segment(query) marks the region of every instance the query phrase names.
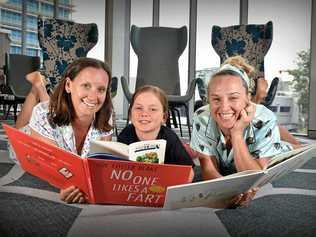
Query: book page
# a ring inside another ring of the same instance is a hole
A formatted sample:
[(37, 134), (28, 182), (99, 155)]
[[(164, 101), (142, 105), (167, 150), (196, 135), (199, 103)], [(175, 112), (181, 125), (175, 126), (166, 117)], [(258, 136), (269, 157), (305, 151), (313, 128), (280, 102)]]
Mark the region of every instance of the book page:
[(225, 176), (225, 178), (219, 178), (211, 180), (205, 181), (182, 185), (172, 186), (167, 188), (166, 198), (165, 201), (164, 208), (168, 209), (185, 208), (192, 207), (205, 206), (215, 208), (222, 208), (226, 207), (234, 196), (247, 191), (264, 175), (264, 171), (258, 171), (254, 172), (251, 172), (238, 175), (233, 175)]
[(265, 170), (266, 175), (265, 173), (264, 177), (259, 180), (255, 185), (257, 187), (261, 187), (266, 184), (283, 176), (296, 169), (300, 167), (316, 155), (316, 145), (310, 146), (291, 151), (284, 154), (282, 154), (282, 157), (286, 156), (288, 158), (277, 163), (274, 163), (273, 166)]
[(316, 144), (310, 144), (294, 150), (277, 155), (271, 158), (271, 159), (268, 164), (268, 167), (266, 168), (270, 168), (275, 165), (296, 155), (309, 149), (316, 148)]
[(94, 140), (92, 140), (90, 144), (90, 154), (97, 153), (104, 153), (113, 155), (121, 157), (128, 159), (129, 158), (129, 154), (128, 149), (129, 151), (129, 146), (123, 143), (116, 142), (112, 141)]
[(145, 162), (152, 163), (156, 163), (163, 164), (164, 162), (165, 153), (166, 145), (166, 140), (160, 139), (158, 140), (141, 141), (139, 142), (133, 143), (129, 145), (129, 159), (133, 161)]

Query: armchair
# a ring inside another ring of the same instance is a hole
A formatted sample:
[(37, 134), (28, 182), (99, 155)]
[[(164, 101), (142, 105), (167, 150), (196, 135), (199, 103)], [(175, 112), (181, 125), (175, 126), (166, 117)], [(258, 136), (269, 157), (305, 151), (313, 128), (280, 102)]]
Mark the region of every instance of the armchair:
[(51, 18), (45, 19), (38, 17), (38, 35), (39, 43), (43, 53), (43, 72), (51, 85), (51, 89), (55, 87), (60, 79), (63, 72), (68, 65), (76, 59), (82, 57), (86, 57), (88, 52), (95, 46), (98, 40), (98, 31), (96, 23), (86, 24), (81, 24), (69, 21)]
[[(212, 29), (212, 45), (214, 49), (219, 56), (222, 64), (228, 57), (240, 55), (246, 59), (248, 63), (255, 67), (257, 73), (254, 78), (264, 77), (264, 58), (270, 47), (272, 42), (273, 32), (273, 25), (271, 21), (270, 21), (265, 24), (259, 24), (237, 25), (230, 26), (226, 27), (222, 27), (214, 25)], [(276, 93), (279, 79), (277, 77), (273, 79), (267, 94), (267, 96), (262, 104), (268, 106), (272, 103)], [(254, 87), (254, 95), (256, 89)]]
[[(154, 85), (164, 90), (167, 95), (169, 103), (169, 110), (173, 113), (177, 113), (179, 118), (179, 112), (178, 108), (183, 107), (186, 115), (189, 136), (191, 136), (189, 113), (187, 104), (194, 94), (196, 79), (191, 82), (185, 95), (180, 95), (180, 81), (178, 61), (186, 46), (187, 42), (187, 28), (184, 26), (180, 28), (154, 27), (143, 27), (141, 28), (134, 25), (131, 28), (131, 33), (130, 38), (132, 47), (138, 58), (138, 62), (136, 82), (136, 89), (144, 85)], [(121, 77), (121, 81), (124, 94), (130, 103), (132, 96), (132, 94), (129, 89), (126, 77)], [(180, 126), (180, 131), (182, 134), (182, 130)]]
[(25, 99), (27, 95), (31, 89), (31, 84), (24, 78), (27, 74), (32, 72), (38, 70), (40, 66), (40, 58), (36, 56), (29, 56), (17, 54), (6, 54), (5, 61), (5, 70), (4, 70), (6, 78), (6, 85), (5, 83), (6, 90), (5, 95), (3, 98), (3, 104), (8, 106), (5, 117), (7, 117), (10, 110), (11, 106), (13, 106), (14, 112), (14, 118), (16, 121), (17, 113), (17, 108), (18, 104), (23, 104)]

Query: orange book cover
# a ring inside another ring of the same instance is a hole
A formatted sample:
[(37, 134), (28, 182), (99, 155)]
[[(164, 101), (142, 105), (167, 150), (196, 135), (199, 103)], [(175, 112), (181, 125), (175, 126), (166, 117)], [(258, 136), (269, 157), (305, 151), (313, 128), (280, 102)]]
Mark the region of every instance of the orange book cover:
[(77, 155), (41, 141), (26, 134), (8, 125), (3, 124), (4, 129), (20, 163), (21, 167), (27, 172), (48, 182), (52, 185), (58, 188), (65, 188), (73, 185), (77, 187), (84, 193), (88, 203), (97, 203), (148, 206), (161, 207), (163, 206), (167, 187), (170, 186), (188, 183), (191, 169), (189, 166), (162, 164), (152, 164), (139, 162), (91, 158), (82, 158)]

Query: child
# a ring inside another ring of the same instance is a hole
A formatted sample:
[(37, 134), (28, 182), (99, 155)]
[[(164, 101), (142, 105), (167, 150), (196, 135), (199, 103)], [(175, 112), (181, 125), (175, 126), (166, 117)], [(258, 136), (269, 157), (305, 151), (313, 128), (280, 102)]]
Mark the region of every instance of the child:
[[(165, 163), (170, 164), (187, 165), (194, 166), (191, 157), (189, 156), (177, 135), (169, 128), (163, 125), (166, 121), (168, 114), (168, 102), (165, 93), (158, 87), (148, 85), (137, 89), (133, 96), (129, 109), (129, 117), (132, 123), (122, 130), (118, 137), (118, 141), (126, 144), (130, 144), (134, 142), (145, 140), (165, 139), (167, 142), (165, 156)], [(193, 178), (193, 169), (191, 178)]]

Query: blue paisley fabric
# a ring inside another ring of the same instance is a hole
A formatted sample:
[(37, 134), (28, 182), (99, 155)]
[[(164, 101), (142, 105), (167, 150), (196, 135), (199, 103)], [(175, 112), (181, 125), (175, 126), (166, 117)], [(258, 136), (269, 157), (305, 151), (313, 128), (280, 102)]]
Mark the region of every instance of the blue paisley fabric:
[(96, 23), (86, 24), (81, 24), (70, 21), (50, 18), (46, 20), (39, 16), (38, 21), (38, 35), (39, 43), (43, 53), (43, 72), (50, 84), (49, 86), (52, 90), (57, 85), (66, 67), (74, 60), (81, 57), (86, 57), (88, 52), (95, 46), (98, 40), (98, 31)]
[[(254, 79), (261, 77), (264, 77), (264, 58), (270, 47), (272, 42), (273, 23), (270, 21), (265, 24), (235, 25), (226, 27), (222, 27), (214, 25), (212, 29), (212, 45), (217, 54), (219, 55), (222, 64), (228, 57), (239, 55), (246, 59), (248, 63), (255, 67), (256, 73), (254, 76)], [(204, 104), (208, 103), (207, 102), (207, 86), (209, 78), (207, 80), (204, 84), (201, 83), (198, 87), (200, 96)], [(256, 89), (252, 88), (253, 92)]]
[(221, 63), (225, 61), (229, 57), (237, 55), (240, 55), (246, 59), (250, 64), (256, 68), (257, 73), (254, 78), (264, 77), (264, 58), (270, 47), (272, 42), (272, 37), (273, 25), (271, 21), (264, 24), (234, 25), (235, 26), (222, 27), (214, 25), (212, 29), (212, 45), (215, 50), (220, 57)]

